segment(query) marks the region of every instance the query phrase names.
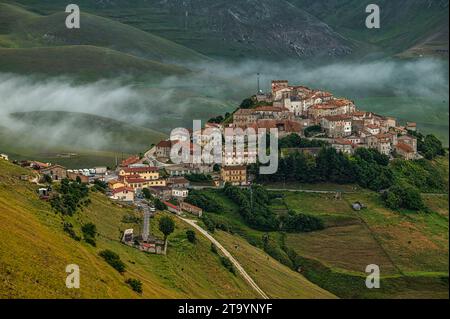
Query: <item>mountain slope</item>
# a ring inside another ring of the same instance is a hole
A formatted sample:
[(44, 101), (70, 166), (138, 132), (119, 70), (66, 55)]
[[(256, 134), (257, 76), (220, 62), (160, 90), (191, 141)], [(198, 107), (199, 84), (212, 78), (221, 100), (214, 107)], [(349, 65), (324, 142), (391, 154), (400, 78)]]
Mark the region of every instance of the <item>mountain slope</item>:
[(4, 49), (0, 48), (0, 71), (5, 72), (9, 72), (29, 75), (33, 73), (56, 76), (65, 75), (73, 75), (83, 79), (92, 80), (104, 77), (110, 77), (124, 75), (133, 75), (144, 76), (150, 78), (156, 78), (186, 74), (190, 71), (182, 67), (160, 63), (140, 58), (109, 49), (91, 46), (79, 45), (75, 46), (46, 47), (24, 48), (12, 48)]
[[(251, 288), (239, 277), (234, 276), (220, 264), (220, 260), (210, 250), (210, 243), (199, 235), (197, 245), (190, 244), (185, 237), (186, 226), (177, 222), (175, 233), (170, 236), (170, 244), (167, 256), (149, 255), (119, 243), (120, 231), (129, 228), (140, 229), (137, 225), (121, 223), (124, 215), (135, 214), (129, 209), (121, 208), (113, 204), (101, 194), (91, 193), (91, 204), (76, 213), (76, 217), (69, 219), (74, 225), (75, 231), (80, 235), (80, 224), (90, 222), (95, 223), (99, 232), (96, 248), (74, 240), (62, 231), (62, 217), (52, 211), (49, 204), (39, 200), (35, 192), (36, 187), (26, 182), (19, 181), (20, 174), (29, 174), (28, 171), (4, 161), (0, 161), (0, 243), (0, 298), (170, 298), (253, 298), (257, 297)], [(104, 249), (110, 249), (118, 254), (127, 267), (126, 273), (121, 275), (101, 259), (97, 253)], [(81, 275), (81, 289), (66, 289), (65, 284), (66, 273), (65, 269), (68, 264), (79, 264)], [(142, 296), (133, 292), (124, 282), (126, 278), (139, 278), (143, 284), (143, 292)], [(157, 230), (157, 220), (152, 220), (152, 231), (158, 236), (162, 236)]]
[(148, 59), (163, 62), (182, 62), (186, 61), (195, 62), (206, 60), (207, 58), (192, 50), (167, 40), (113, 20), (97, 16), (81, 11), (80, 19), (82, 26), (78, 29), (67, 29), (65, 25), (66, 13), (62, 11), (48, 16), (41, 16), (30, 12), (17, 6), (0, 3), (1, 18), (0, 30), (9, 31), (10, 37), (20, 45), (25, 47), (36, 46), (86, 45), (98, 46), (115, 50)]
[[(283, 0), (249, 0), (245, 1), (237, 0), (215, 0), (161, 1), (157, 0), (143, 1), (138, 2), (134, 1), (92, 1), (80, 0), (79, 4), (81, 8), (91, 13), (110, 17), (114, 19), (168, 39), (212, 57), (247, 58), (251, 57), (268, 58), (301, 58), (321, 56), (340, 56), (349, 54), (352, 50), (352, 43), (342, 37), (317, 18)], [(64, 4), (60, 1), (19, 1), (28, 8), (47, 13), (61, 12)]]
[[(294, 0), (289, 1), (323, 20), (343, 35), (375, 46), (374, 48), (392, 54), (397, 54), (409, 49), (433, 36), (441, 34), (448, 34), (449, 17), (448, 12), (449, 0), (408, 0), (398, 1), (380, 0), (375, 3), (380, 6), (381, 24), (381, 29), (367, 29), (364, 24), (368, 15), (365, 11), (366, 6), (375, 2), (368, 0)], [(442, 36), (441, 47), (446, 48), (448, 58), (448, 35), (445, 40)]]

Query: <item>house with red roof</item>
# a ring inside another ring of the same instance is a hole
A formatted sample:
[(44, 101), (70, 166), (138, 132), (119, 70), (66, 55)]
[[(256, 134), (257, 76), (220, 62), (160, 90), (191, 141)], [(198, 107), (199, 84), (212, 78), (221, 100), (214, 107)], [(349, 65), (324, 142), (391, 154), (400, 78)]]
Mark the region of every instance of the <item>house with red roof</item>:
[(127, 202), (133, 202), (135, 196), (134, 189), (130, 187), (125, 187), (127, 186), (123, 187), (116, 188), (111, 191), (111, 195), (110, 198), (115, 200)]

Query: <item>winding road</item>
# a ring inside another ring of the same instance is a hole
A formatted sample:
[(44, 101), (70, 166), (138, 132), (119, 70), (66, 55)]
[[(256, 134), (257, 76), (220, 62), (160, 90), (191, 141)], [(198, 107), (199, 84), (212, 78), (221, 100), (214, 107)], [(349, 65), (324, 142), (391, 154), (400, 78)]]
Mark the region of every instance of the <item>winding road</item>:
[(178, 215), (176, 216), (196, 229), (208, 239), (222, 252), (224, 256), (228, 257), (233, 264), (242, 276), (258, 293), (263, 299), (269, 299), (268, 295), (261, 289), (244, 269), (236, 259), (213, 237), (204, 229), (198, 225), (195, 220), (186, 219)]

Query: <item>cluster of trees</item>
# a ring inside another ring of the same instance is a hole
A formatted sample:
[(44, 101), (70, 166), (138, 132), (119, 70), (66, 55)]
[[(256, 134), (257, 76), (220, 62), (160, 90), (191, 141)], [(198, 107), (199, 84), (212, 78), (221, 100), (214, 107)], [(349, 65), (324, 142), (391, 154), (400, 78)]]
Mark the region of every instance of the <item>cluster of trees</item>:
[(220, 115), (216, 117), (214, 117), (208, 120), (208, 123), (215, 123), (219, 124), (223, 122), (225, 118), (221, 115)]
[(185, 178), (191, 182), (201, 183), (202, 182), (211, 182), (212, 180), (212, 179), (211, 175), (209, 175), (198, 173), (192, 173), (194, 174), (185, 175)]
[(191, 204), (201, 208), (206, 211), (220, 213), (223, 209), (221, 205), (212, 199), (210, 198), (205, 194), (197, 190), (191, 189), (193, 190), (190, 190), (189, 194), (185, 201)]
[(223, 190), (225, 195), (239, 206), (239, 212), (248, 225), (256, 229), (264, 231), (278, 230), (279, 222), (277, 216), (269, 207), (270, 201), (270, 197), (267, 191), (261, 186), (255, 186), (250, 189), (251, 190), (238, 188), (227, 183)]
[(315, 125), (307, 127), (304, 131), (304, 133), (306, 137), (310, 137), (322, 132), (322, 129), (320, 125)]
[(418, 211), (425, 208), (424, 204), (419, 191), (411, 185), (404, 183), (403, 183), (392, 186), (390, 189), (383, 192), (382, 197), (387, 207), (392, 209), (397, 210), (401, 208)]
[(361, 148), (356, 150), (355, 154), (351, 157), (336, 150), (330, 147), (323, 147), (316, 158), (311, 155), (298, 152), (293, 153), (280, 160), (277, 173), (270, 175), (260, 175), (258, 169), (252, 169), (257, 175), (257, 182), (297, 182), (306, 183), (329, 182), (341, 184), (354, 183), (358, 183), (363, 187), (378, 191), (390, 187), (394, 181), (392, 171), (388, 168), (389, 158), (375, 150)]
[(91, 188), (94, 190), (99, 191), (105, 194), (108, 189), (108, 184), (104, 181), (103, 181), (96, 179), (94, 182), (94, 186)]
[(81, 205), (88, 205), (90, 201), (88, 198), (89, 192), (88, 187), (84, 184), (77, 181), (70, 181), (67, 179), (63, 179), (59, 187), (58, 192), (58, 196), (53, 197), (50, 202), (52, 207), (55, 211), (60, 212), (64, 215), (72, 216)]
[(287, 136), (280, 139), (279, 140), (279, 144), (278, 144), (280, 149), (285, 148), (302, 148), (317, 147), (321, 147), (329, 145), (329, 143), (325, 141), (317, 140), (310, 140), (302, 138), (297, 134), (291, 134)]
[(448, 192), (448, 184), (446, 180), (446, 173), (445, 169), (434, 163), (424, 159), (412, 161), (406, 161), (398, 159), (391, 162), (390, 166), (397, 180), (410, 184), (422, 192)]
[(409, 131), (409, 134), (415, 136), (417, 139), (417, 146), (418, 152), (420, 152), (426, 159), (430, 160), (434, 159), (438, 155), (442, 156), (446, 153), (441, 141), (433, 134), (427, 135), (425, 136), (419, 132)]
[(311, 215), (301, 213), (297, 213), (293, 211), (289, 211), (287, 215), (280, 217), (281, 229), (287, 232), (310, 232), (324, 229), (325, 225), (321, 219)]
[(257, 108), (255, 107), (262, 106), (271, 106), (272, 104), (273, 103), (261, 101), (263, 102), (258, 102), (255, 96), (244, 99), (241, 103), (240, 102), (239, 108), (246, 109)]

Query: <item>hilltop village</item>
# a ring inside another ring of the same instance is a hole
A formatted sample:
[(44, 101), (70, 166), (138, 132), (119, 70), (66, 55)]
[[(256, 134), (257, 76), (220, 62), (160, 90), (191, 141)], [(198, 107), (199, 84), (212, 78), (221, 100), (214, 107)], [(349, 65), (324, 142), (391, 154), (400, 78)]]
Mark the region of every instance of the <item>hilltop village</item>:
[[(20, 178), (35, 182), (43, 186), (42, 179), (57, 182), (67, 179), (90, 185), (100, 182), (105, 186), (107, 196), (114, 201), (131, 204), (147, 213), (147, 217), (155, 212), (154, 202), (150, 205), (144, 201), (150, 197), (158, 200), (164, 209), (176, 214), (192, 214), (201, 218), (203, 210), (185, 201), (188, 197), (190, 190), (211, 187), (219, 188), (228, 183), (238, 186), (249, 186), (255, 177), (247, 171), (250, 164), (255, 163), (257, 154), (244, 149), (244, 154), (222, 151), (222, 164), (175, 164), (171, 162), (170, 157), (172, 146), (177, 143), (186, 143), (192, 150), (194, 142), (203, 144), (210, 139), (206, 129), (213, 128), (223, 133), (226, 128), (252, 128), (256, 130), (277, 128), (280, 138), (293, 135), (312, 141), (317, 140), (345, 154), (353, 154), (357, 148), (375, 149), (390, 158), (402, 158), (406, 160), (418, 159), (422, 157), (417, 151), (417, 139), (413, 136), (416, 129), (416, 123), (399, 124), (396, 119), (357, 109), (353, 101), (335, 96), (331, 93), (302, 86), (290, 86), (287, 80), (272, 81), (270, 93), (259, 93), (243, 102), (235, 112), (226, 117), (219, 116), (207, 122), (201, 130), (197, 132), (197, 139), (185, 140), (173, 133), (171, 139), (163, 140), (150, 148), (146, 153), (132, 156), (123, 160), (114, 168), (96, 167), (88, 169), (68, 169), (60, 165), (35, 161), (21, 161), (16, 164), (32, 169), (33, 173)], [(148, 246), (150, 241), (147, 233), (139, 248), (147, 251), (162, 252), (162, 244), (155, 239), (152, 245)], [(284, 151), (308, 153), (313, 156), (317, 155), (322, 147), (308, 147), (295, 149), (281, 150), (281, 157)], [(132, 230), (127, 230), (122, 240), (133, 245), (134, 239)], [(45, 199), (51, 196), (50, 189), (44, 187), (39, 190), (41, 198)], [(8, 160), (8, 155), (1, 153), (1, 160)]]
[[(218, 117), (207, 122), (202, 130), (197, 133), (200, 138), (195, 141), (192, 137), (189, 143), (191, 148), (194, 143), (203, 143), (210, 138), (204, 129), (213, 128), (218, 129), (223, 133), (226, 128), (252, 128), (256, 130), (276, 128), (281, 138), (294, 134), (306, 139), (323, 141), (340, 152), (350, 154), (359, 148), (368, 148), (375, 149), (391, 158), (400, 157), (406, 160), (418, 159), (422, 157), (417, 151), (417, 139), (408, 133), (416, 132), (416, 124), (410, 122), (400, 126), (396, 119), (357, 109), (353, 101), (345, 98), (336, 97), (330, 92), (312, 89), (304, 86), (292, 86), (285, 80), (273, 80), (270, 93), (259, 93), (243, 102), (239, 108), (227, 118)], [(108, 183), (110, 199), (132, 203), (141, 193), (144, 188), (150, 190), (153, 195), (165, 202), (174, 210), (185, 210), (201, 214), (201, 209), (183, 204), (183, 200), (188, 197), (192, 182), (196, 185), (204, 184), (213, 187), (220, 187), (227, 182), (236, 185), (248, 185), (252, 180), (247, 171), (247, 165), (255, 162), (257, 154), (244, 150), (243, 156), (237, 156), (236, 152), (228, 153), (223, 150), (222, 165), (192, 164), (173, 164), (170, 160), (171, 147), (180, 141), (176, 134), (174, 138), (160, 141), (144, 154), (129, 157), (114, 168), (98, 167), (87, 169), (67, 169), (60, 165), (35, 161), (21, 161), (21, 165), (34, 169), (41, 175), (48, 175), (54, 182), (67, 178), (73, 180), (77, 179), (84, 183), (93, 183), (96, 179)], [(311, 147), (297, 150), (317, 154), (319, 147)], [(2, 154), (2, 159), (8, 160), (8, 155)]]

